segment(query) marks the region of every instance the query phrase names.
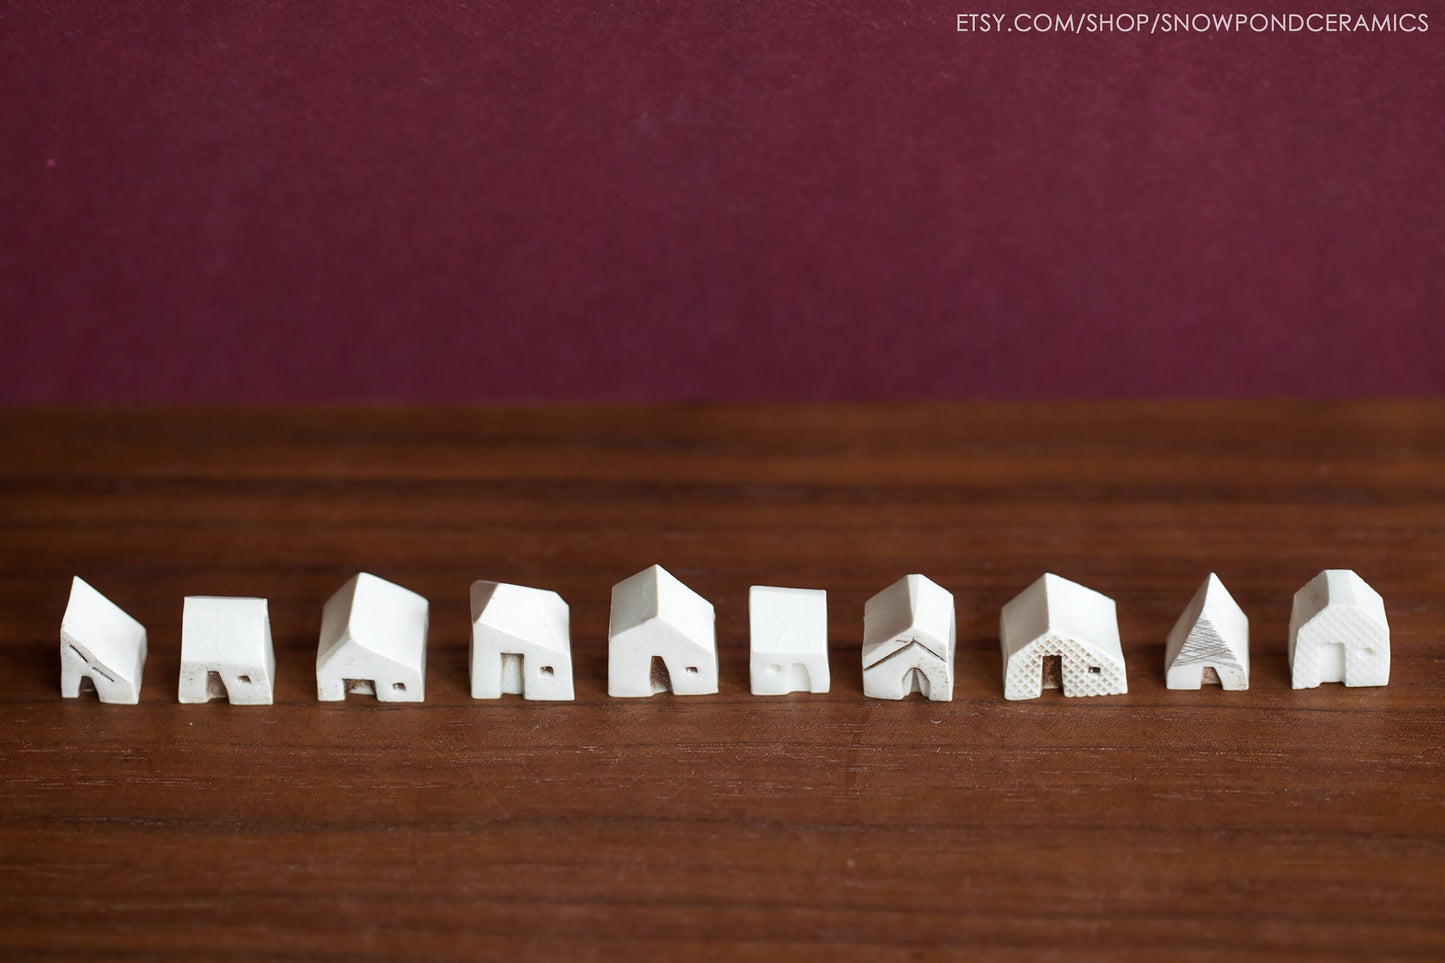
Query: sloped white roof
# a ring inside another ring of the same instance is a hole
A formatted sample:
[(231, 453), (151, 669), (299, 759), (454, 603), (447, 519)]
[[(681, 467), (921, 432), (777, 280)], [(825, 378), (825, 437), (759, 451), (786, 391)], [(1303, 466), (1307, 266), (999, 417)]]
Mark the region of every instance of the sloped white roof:
[(1329, 611), (1330, 618), (1357, 619), (1364, 623), (1371, 623), (1388, 633), (1388, 622), (1382, 597), (1358, 575), (1351, 570), (1323, 570), (1294, 595), (1291, 616), (1291, 631), (1299, 631)]
[(324, 608), (320, 639), (318, 664), (323, 664), (349, 641), (373, 654), (404, 666), (424, 666), (429, 606), (426, 598), (405, 588), (363, 571), (352, 578), (329, 599)]
[(706, 651), (712, 651), (715, 645), (714, 629), (715, 613), (713, 605), (657, 564), (645, 569), (613, 586), (609, 638), (615, 638), (658, 618)]
[(569, 609), (567, 604), (557, 592), (523, 586), (479, 580), (473, 583), (470, 591), (473, 625), (485, 627), (527, 644), (562, 654), (570, 653)]
[(107, 668), (134, 683), (138, 656), (143, 662), (146, 645), (146, 630), (140, 623), (78, 576), (73, 578), (71, 592), (61, 625), (62, 637), (87, 651)]
[(242, 665), (265, 665), (270, 657), (271, 645), (267, 599), (262, 598), (234, 597), (189, 596), (184, 599), (182, 625), (182, 662), (209, 665), (237, 664)]
[(1016, 652), (1047, 636), (1073, 640), (1085, 648), (1097, 652), (1101, 657), (1122, 665), (1123, 655), (1119, 636), (1115, 602), (1108, 596), (1053, 574), (1045, 574), (1002, 608), (1000, 637), (1005, 663)]
[(923, 646), (943, 660), (949, 660), (954, 630), (954, 600), (952, 594), (921, 574), (909, 574), (870, 598), (865, 606), (863, 664), (866, 669), (915, 642)]
[(827, 614), (826, 591), (807, 589), (764, 586), (751, 586), (749, 594), (750, 651), (761, 653), (827, 653)]
[(1167, 636), (1165, 665), (1167, 670), (1173, 666), (1203, 663), (1210, 665), (1236, 665), (1247, 670), (1249, 663), (1247, 617), (1216, 575), (1211, 572), (1201, 585)]

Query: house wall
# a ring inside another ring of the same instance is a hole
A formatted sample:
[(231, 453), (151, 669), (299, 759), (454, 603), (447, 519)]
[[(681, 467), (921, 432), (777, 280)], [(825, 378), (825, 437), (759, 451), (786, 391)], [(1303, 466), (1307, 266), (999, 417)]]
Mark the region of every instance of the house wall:
[(953, 685), (953, 663), (951, 651), (947, 659), (939, 658), (933, 651), (934, 647), (947, 652), (946, 646), (936, 639), (928, 639), (925, 644), (911, 644), (899, 649), (891, 655), (870, 664), (865, 657), (865, 666), (863, 670), (863, 685), (865, 695), (871, 698), (893, 699), (904, 698), (910, 694), (910, 672), (918, 670), (928, 681), (927, 698), (933, 701), (951, 701)]
[[(351, 643), (335, 653), (317, 668), (318, 695), (324, 699), (332, 700), (345, 698), (347, 694), (344, 680), (366, 680), (374, 683), (373, 695), (380, 701), (419, 702), (424, 700), (424, 677), (414, 670), (365, 651)], [(393, 688), (396, 682), (406, 686), (403, 692)]]
[[(651, 683), (653, 657), (661, 657), (667, 669), (671, 691), (677, 695), (715, 693), (718, 688), (719, 671), (716, 652), (704, 649), (663, 623), (649, 622), (609, 639), (608, 672), (608, 690), (610, 695), (624, 697), (646, 697), (654, 694)], [(698, 671), (690, 673), (686, 671), (689, 665)]]
[(1351, 686), (1375, 686), (1388, 684), (1390, 665), (1390, 645), (1388, 632), (1363, 620), (1345, 615), (1331, 618), (1332, 613), (1326, 612), (1301, 629), (1291, 651), (1291, 672), (1294, 688), (1311, 687), (1326, 682), (1341, 682)]
[[(1005, 698), (1010, 700), (1038, 698), (1042, 693), (1043, 658), (1051, 656), (1061, 656), (1062, 688), (1065, 696), (1078, 697), (1127, 693), (1127, 679), (1125, 667), (1120, 660), (1086, 646), (1073, 639), (1047, 636), (1020, 648), (1007, 658), (1004, 668)], [(1089, 671), (1091, 667), (1099, 669), (1097, 673)]]

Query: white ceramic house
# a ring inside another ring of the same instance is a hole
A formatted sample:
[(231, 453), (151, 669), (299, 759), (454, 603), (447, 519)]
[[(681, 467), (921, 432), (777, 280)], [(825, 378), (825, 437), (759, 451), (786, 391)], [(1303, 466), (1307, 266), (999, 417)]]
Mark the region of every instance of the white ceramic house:
[(917, 692), (930, 701), (952, 701), (956, 629), (953, 595), (921, 574), (909, 574), (873, 597), (866, 603), (862, 658), (864, 695), (870, 698), (897, 700)]
[(1002, 652), (1005, 698), (1011, 700), (1038, 698), (1044, 688), (1062, 688), (1064, 696), (1093, 696), (1127, 693), (1127, 684), (1114, 601), (1107, 596), (1053, 574), (1044, 575), (1003, 607), (1000, 618), (1000, 642)]
[(423, 702), (429, 613), (428, 601), (419, 594), (368, 573), (360, 573), (343, 585), (324, 605), (317, 659), (317, 688), (319, 701), (343, 701), (349, 693), (372, 694), (381, 702)]
[(1218, 684), (1225, 690), (1244, 690), (1248, 688), (1249, 672), (1249, 627), (1247, 617), (1215, 574), (1211, 573), (1201, 585), (1167, 636), (1165, 660), (1166, 687), (1170, 689), (1199, 689), (1206, 682)]
[(179, 702), (185, 704), (205, 703), (214, 698), (222, 698), (235, 705), (270, 705), (273, 701), (275, 662), (269, 620), (267, 600), (258, 598), (191, 596), (184, 599), (182, 626), (181, 663), (178, 691)]
[(101, 703), (137, 704), (147, 652), (147, 632), (141, 624), (80, 578), (75, 576), (60, 630), (61, 682), (62, 697), (77, 698), (83, 685), (93, 689)]
[(715, 615), (713, 605), (656, 564), (613, 586), (609, 634), (609, 660), (608, 693), (614, 697), (644, 697), (668, 690), (678, 695), (710, 694), (718, 692), (718, 666), (715, 635)]
[(1388, 683), (1390, 664), (1390, 636), (1383, 599), (1362, 579), (1351, 570), (1327, 570), (1320, 573), (1294, 595), (1289, 631), (1289, 651), (1293, 688), (1311, 688), (1327, 682), (1341, 682), (1347, 686), (1383, 686)]
[(827, 615), (826, 592), (822, 590), (752, 586), (749, 595), (751, 692), (755, 695), (781, 695), (796, 691), (824, 693), (830, 689), (830, 678), (827, 647)]
[(471, 695), (475, 699), (495, 699), (505, 693), (521, 695), (528, 700), (566, 701), (574, 698), (568, 604), (555, 592), (491, 581), (476, 581), (471, 587), (472, 641), (470, 652)]

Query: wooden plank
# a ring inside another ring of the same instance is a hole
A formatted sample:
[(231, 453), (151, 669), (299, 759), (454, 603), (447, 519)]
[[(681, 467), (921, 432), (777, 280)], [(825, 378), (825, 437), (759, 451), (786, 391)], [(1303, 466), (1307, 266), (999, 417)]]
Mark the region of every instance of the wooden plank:
[[(6, 412), (0, 420), (0, 873), (0, 955), (83, 959), (626, 957), (913, 959), (962, 953), (996, 959), (1278, 958), (1445, 957), (1445, 403), (1384, 402), (418, 410)], [(1047, 568), (1116, 597), (1131, 691), (1122, 697), (1004, 702), (996, 634), (999, 607)], [(399, 581), (433, 600), (426, 704), (316, 704), (313, 667), (322, 601), (359, 568)], [(716, 697), (608, 700), (605, 643), (610, 585), (656, 561), (716, 603), (722, 684)], [(478, 577), (556, 588), (571, 603), (578, 701), (552, 705), (467, 698), (467, 585)], [(863, 700), (858, 652), (865, 599), (907, 571), (923, 571), (957, 596), (959, 631), (956, 700), (949, 704)], [(1384, 595), (1394, 634), (1389, 688), (1290, 690), (1284, 640), (1292, 592), (1322, 567), (1354, 567)], [(276, 706), (175, 705), (181, 598), (188, 593), (269, 597), (278, 658)], [(80, 574), (147, 625), (152, 646), (139, 707), (60, 699), (56, 637), (71, 575)], [(751, 583), (827, 588), (834, 679), (829, 695), (756, 698), (748, 694), (746, 596)], [(1253, 674), (1248, 693), (1164, 689), (1163, 638), (1205, 573), (1216, 570), (1252, 619)]]

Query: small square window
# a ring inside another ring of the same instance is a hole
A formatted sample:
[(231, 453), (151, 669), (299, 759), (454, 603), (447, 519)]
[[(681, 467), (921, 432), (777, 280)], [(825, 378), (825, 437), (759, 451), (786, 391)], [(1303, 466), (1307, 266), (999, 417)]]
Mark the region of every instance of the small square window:
[(540, 669), (540, 674), (544, 676), (552, 676), (555, 674), (553, 666), (542, 666)]
[(685, 672), (691, 674), (697, 674), (699, 670), (696, 666), (685, 666)]
[(401, 682), (397, 682), (392, 685), (394, 691), (402, 692), (406, 692), (406, 687), (405, 683)]
[(1102, 669), (1098, 666), (1090, 666), (1088, 669), (1089, 673), (1094, 674), (1100, 674)]

